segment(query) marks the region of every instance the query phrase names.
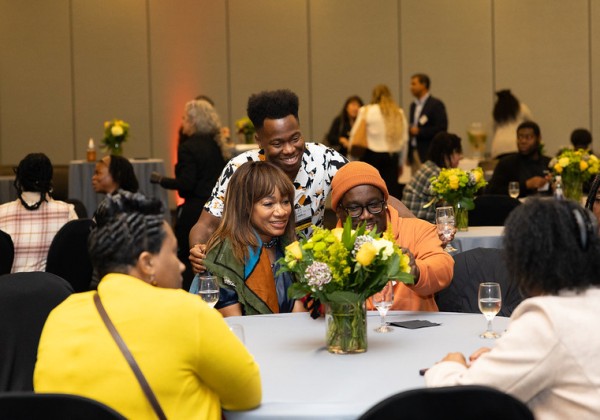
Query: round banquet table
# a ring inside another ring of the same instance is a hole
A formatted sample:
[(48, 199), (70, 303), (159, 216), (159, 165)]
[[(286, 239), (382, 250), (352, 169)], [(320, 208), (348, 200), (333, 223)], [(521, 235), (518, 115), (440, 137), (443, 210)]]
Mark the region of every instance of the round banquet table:
[[(325, 340), (325, 322), (323, 318), (314, 321), (307, 313), (279, 314), (226, 318), (228, 325), (238, 324), (243, 327), (246, 345), (260, 367), (263, 391), (262, 405), (254, 410), (238, 412), (230, 411), (225, 413), (227, 420), (252, 419), (355, 419), (384, 398), (405, 390), (424, 387), (424, 379), (419, 374), (419, 370), (430, 366), (452, 351), (461, 351), (467, 356), (482, 346), (493, 346), (494, 340), (480, 339), (478, 334), (485, 330), (486, 322), (482, 314), (474, 314), (394, 311), (388, 314), (387, 321), (428, 320), (442, 325), (417, 329), (394, 328), (392, 333), (383, 334), (373, 331), (380, 321), (378, 312), (368, 312), (368, 351), (362, 354), (336, 355), (328, 353), (324, 346)], [(494, 321), (494, 330), (503, 332), (508, 323), (508, 318), (496, 317)]]
[(466, 231), (456, 233), (455, 238), (452, 242), (452, 245), (460, 252), (468, 251), (468, 250), (479, 247), (486, 248), (503, 248), (503, 238), (504, 226), (469, 226), (468, 230)]

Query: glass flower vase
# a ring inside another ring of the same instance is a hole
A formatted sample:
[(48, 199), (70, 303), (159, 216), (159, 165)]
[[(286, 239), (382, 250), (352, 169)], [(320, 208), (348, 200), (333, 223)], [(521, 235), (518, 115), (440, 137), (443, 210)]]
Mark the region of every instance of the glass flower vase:
[(367, 351), (366, 309), (364, 300), (358, 302), (346, 303), (328, 302), (325, 304), (326, 312), (326, 339), (327, 349), (330, 353), (339, 354), (343, 354), (362, 353)]
[(564, 196), (568, 199), (580, 202), (582, 197), (583, 191), (583, 181), (580, 174), (564, 174), (562, 177), (562, 184)]
[(453, 206), (455, 215), (455, 226), (458, 231), (468, 231), (468, 210), (464, 207), (458, 203)]

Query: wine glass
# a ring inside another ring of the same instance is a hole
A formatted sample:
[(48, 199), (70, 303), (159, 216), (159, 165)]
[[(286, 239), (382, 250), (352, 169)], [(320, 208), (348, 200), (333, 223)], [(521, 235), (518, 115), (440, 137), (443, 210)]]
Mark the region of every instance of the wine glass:
[(458, 250), (452, 246), (449, 241), (452, 239), (455, 232), (455, 221), (454, 210), (452, 206), (445, 206), (436, 208), (436, 224), (438, 232), (447, 242), (444, 251), (449, 252), (453, 252)]
[(513, 182), (509, 182), (508, 188), (508, 192), (510, 196), (510, 197), (514, 198), (518, 198), (518, 197), (520, 193), (519, 182), (511, 181)]
[(393, 282), (388, 281), (380, 292), (376, 293), (372, 296), (372, 303), (377, 309), (379, 313), (381, 318), (381, 322), (380, 326), (375, 329), (376, 332), (385, 333), (391, 332), (393, 330), (386, 324), (385, 317), (393, 302)]
[(479, 285), (478, 298), (479, 304), (479, 308), (487, 320), (487, 329), (484, 333), (480, 334), (480, 338), (497, 338), (501, 336), (492, 330), (492, 321), (501, 308), (501, 295), (500, 284), (493, 282), (484, 282)]
[(219, 288), (216, 276), (209, 275), (199, 276), (199, 286), (198, 293), (200, 296), (209, 306), (214, 307), (218, 301), (219, 297)]

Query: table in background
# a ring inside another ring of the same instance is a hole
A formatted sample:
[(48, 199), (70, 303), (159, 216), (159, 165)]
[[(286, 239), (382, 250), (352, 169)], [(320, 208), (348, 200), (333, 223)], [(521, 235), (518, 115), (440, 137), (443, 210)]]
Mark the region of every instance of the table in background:
[(470, 226), (466, 232), (457, 232), (454, 240), (452, 244), (460, 253), (477, 247), (488, 248), (503, 248), (503, 236), (504, 226)]
[[(81, 160), (70, 161), (69, 168), (69, 198), (79, 200), (85, 205), (89, 218), (93, 215), (99, 203), (101, 202), (105, 195), (95, 193), (92, 186), (92, 178), (95, 168), (95, 162), (89, 162)], [(150, 183), (150, 174), (154, 171), (159, 173), (165, 175), (164, 163), (162, 159), (146, 159), (142, 160), (130, 159), (139, 184), (139, 191), (148, 197), (159, 198), (165, 207), (165, 218), (169, 223), (171, 219), (168, 203), (168, 198), (167, 191), (159, 185)]]
[[(306, 313), (279, 314), (226, 318), (228, 325), (238, 324), (243, 326), (246, 346), (253, 355), (260, 367), (263, 393), (262, 404), (258, 409), (242, 412), (225, 412), (228, 420), (275, 418), (312, 419), (355, 419), (381, 400), (402, 391), (425, 387), (424, 380), (419, 374), (418, 370), (432, 365), (451, 351), (460, 351), (468, 356), (480, 347), (493, 346), (494, 341), (479, 338), (479, 334), (485, 330), (486, 322), (482, 314), (471, 314), (393, 311), (388, 314), (387, 321), (426, 320), (442, 324), (440, 326), (415, 329), (394, 328), (393, 332), (385, 334), (373, 332), (380, 321), (378, 313), (369, 311), (367, 319), (368, 337), (368, 351), (362, 354), (346, 355), (329, 354), (325, 348), (325, 323), (323, 318), (314, 320)], [(497, 317), (494, 321), (494, 330), (503, 331), (508, 323), (508, 318)]]
[(0, 176), (0, 204), (6, 203), (12, 201), (14, 201), (17, 197), (17, 193), (15, 187), (14, 189), (14, 184), (15, 176)]

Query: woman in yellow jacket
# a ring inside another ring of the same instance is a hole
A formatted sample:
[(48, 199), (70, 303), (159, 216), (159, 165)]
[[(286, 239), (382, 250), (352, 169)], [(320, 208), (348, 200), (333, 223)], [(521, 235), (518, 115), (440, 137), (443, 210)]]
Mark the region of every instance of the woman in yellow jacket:
[(141, 369), (167, 418), (221, 419), (221, 407), (228, 410), (246, 410), (260, 405), (261, 389), (259, 369), (253, 358), (230, 330), (218, 312), (205, 304), (199, 297), (181, 290), (183, 265), (177, 258), (177, 242), (169, 225), (163, 221), (160, 201), (146, 199), (141, 195), (122, 191), (103, 200), (96, 214), (97, 227), (91, 232), (88, 246), (97, 277), (102, 278), (96, 291), (74, 294), (52, 311), (42, 332), (34, 375), (34, 391), (76, 394), (97, 400), (113, 408), (128, 418), (155, 418), (155, 414), (126, 360), (104, 324), (94, 303), (94, 294), (98, 294), (109, 316)]

